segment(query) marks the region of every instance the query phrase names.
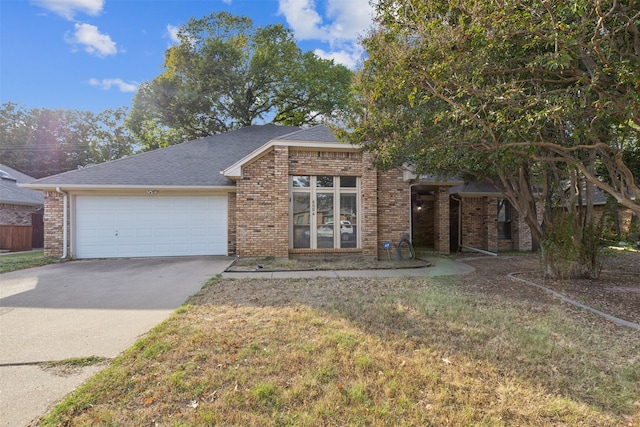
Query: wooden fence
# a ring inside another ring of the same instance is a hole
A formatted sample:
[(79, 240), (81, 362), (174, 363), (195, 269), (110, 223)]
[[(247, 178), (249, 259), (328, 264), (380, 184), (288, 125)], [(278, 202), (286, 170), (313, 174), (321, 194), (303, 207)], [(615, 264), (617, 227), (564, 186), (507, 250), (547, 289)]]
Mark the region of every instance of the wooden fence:
[(0, 249), (12, 251), (23, 251), (32, 249), (32, 226), (0, 225)]

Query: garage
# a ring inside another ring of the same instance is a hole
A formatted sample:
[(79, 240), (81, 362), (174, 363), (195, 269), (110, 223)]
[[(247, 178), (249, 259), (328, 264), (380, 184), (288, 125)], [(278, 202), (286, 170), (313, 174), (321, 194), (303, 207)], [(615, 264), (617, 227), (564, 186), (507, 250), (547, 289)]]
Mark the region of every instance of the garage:
[(156, 257), (163, 256), (227, 255), (227, 196), (159, 196), (155, 195), (143, 196), (83, 196), (79, 195), (75, 197), (74, 256), (78, 258)]

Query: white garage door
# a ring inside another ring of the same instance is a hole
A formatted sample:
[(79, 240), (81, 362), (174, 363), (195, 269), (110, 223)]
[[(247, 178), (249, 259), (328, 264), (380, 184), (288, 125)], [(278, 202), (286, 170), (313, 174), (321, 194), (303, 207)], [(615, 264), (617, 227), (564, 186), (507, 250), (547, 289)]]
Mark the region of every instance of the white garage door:
[(77, 196), (75, 207), (75, 258), (102, 258), (125, 257), (210, 255), (227, 255), (227, 196), (189, 197), (170, 197), (150, 196), (146, 197), (84, 196)]

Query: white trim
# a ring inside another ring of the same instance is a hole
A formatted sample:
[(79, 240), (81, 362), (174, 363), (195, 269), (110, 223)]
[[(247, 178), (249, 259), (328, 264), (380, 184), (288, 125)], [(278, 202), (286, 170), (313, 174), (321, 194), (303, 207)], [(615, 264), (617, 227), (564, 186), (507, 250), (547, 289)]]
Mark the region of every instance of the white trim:
[(156, 185), (103, 185), (81, 184), (22, 184), (21, 187), (45, 191), (51, 191), (63, 185), (66, 191), (91, 190), (175, 190), (203, 191), (236, 192), (235, 185), (223, 186), (178, 186)]
[[(362, 176), (356, 176), (356, 187), (340, 187), (340, 179), (343, 177), (349, 177), (351, 175), (326, 175), (334, 178), (334, 187), (317, 187), (316, 184), (317, 177), (323, 175), (309, 175), (310, 183), (309, 187), (293, 187), (293, 176), (289, 176), (288, 182), (289, 192), (289, 250), (305, 249), (321, 251), (327, 249), (362, 249), (361, 239), (362, 233), (362, 204), (361, 200), (362, 196), (361, 186)], [(333, 216), (334, 240), (332, 248), (318, 248), (318, 239), (317, 230), (320, 225), (318, 222), (317, 199), (317, 194), (331, 194), (333, 197)], [(294, 212), (293, 208), (294, 204), (293, 193), (308, 194), (310, 199), (309, 224), (309, 248), (294, 248), (295, 235)], [(353, 225), (356, 227), (356, 233), (355, 248), (343, 248), (341, 228), (341, 195), (350, 195), (355, 195), (356, 207), (356, 213), (357, 223)]]

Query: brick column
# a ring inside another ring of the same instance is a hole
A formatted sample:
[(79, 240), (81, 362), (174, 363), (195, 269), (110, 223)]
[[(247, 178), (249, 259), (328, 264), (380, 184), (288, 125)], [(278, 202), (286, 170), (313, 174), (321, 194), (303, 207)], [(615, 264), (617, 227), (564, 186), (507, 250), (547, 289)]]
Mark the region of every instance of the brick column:
[(228, 213), (227, 211), (228, 219), (227, 227), (228, 239), (228, 255), (235, 255), (237, 248), (237, 235), (236, 204), (236, 193), (228, 193)]
[(450, 253), (450, 212), (449, 191), (448, 187), (438, 187), (437, 191), (435, 191), (435, 218), (436, 222), (434, 225), (434, 241), (435, 251), (446, 254)]
[(498, 252), (497, 223), (497, 198), (493, 197), (486, 197), (484, 205), (485, 209), (484, 215), (485, 221), (485, 233), (487, 245), (486, 250), (493, 252)]
[(378, 255), (378, 207), (377, 198), (378, 188), (377, 171), (372, 165), (373, 154), (369, 153), (363, 153), (362, 160), (361, 201), (361, 212), (359, 212), (359, 219), (361, 238), (362, 252), (364, 257), (377, 259)]
[(289, 190), (289, 146), (276, 146), (275, 148), (273, 192), (274, 190), (273, 209), (273, 256), (277, 258), (288, 258), (289, 254)]
[(63, 254), (63, 219), (64, 195), (54, 191), (46, 191), (44, 194), (44, 246), (44, 256), (61, 257)]

